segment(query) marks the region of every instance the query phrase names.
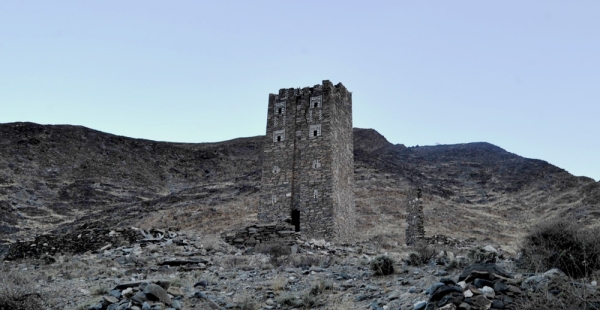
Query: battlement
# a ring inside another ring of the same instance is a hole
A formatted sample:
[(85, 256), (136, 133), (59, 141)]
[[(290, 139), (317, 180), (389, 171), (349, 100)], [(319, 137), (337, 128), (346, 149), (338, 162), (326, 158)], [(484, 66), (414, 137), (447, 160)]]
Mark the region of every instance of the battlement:
[(281, 88), (277, 94), (269, 94), (266, 137), (264, 152), (261, 201), (259, 212), (259, 219), (264, 222), (276, 222), (287, 221), (293, 224), (296, 230), (315, 236), (330, 237), (338, 237), (348, 235), (354, 225), (352, 111), (352, 95), (341, 82), (335, 85), (326, 79), (321, 83), (312, 87), (296, 88)]
[(285, 100), (292, 97), (309, 95), (318, 92), (337, 92), (335, 91), (343, 92), (347, 92), (346, 88), (341, 82), (335, 85), (328, 80), (323, 80), (321, 84), (317, 84), (312, 87), (296, 88), (282, 88), (275, 94), (268, 94), (276, 99)]

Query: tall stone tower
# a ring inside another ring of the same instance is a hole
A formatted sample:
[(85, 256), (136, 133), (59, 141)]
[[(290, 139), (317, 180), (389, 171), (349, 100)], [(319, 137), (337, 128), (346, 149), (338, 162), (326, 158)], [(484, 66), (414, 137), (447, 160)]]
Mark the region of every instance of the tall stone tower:
[(275, 222), (288, 221), (295, 226), (295, 230), (314, 237), (337, 238), (343, 239), (351, 234), (355, 224), (352, 106), (352, 94), (340, 83), (334, 86), (330, 81), (324, 80), (322, 84), (300, 89), (280, 89), (278, 94), (269, 94), (266, 140), (264, 146), (261, 199), (258, 214), (259, 220), (263, 222)]

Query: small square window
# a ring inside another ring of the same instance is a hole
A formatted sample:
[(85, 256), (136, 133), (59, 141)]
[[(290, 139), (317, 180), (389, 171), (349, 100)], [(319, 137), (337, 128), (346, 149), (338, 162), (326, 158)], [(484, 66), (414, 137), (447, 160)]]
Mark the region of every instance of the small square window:
[(278, 130), (273, 132), (273, 142), (280, 142), (285, 140), (285, 130)]
[(310, 125), (308, 135), (309, 139), (313, 139), (319, 136), (321, 136), (322, 133), (321, 128), (321, 124), (318, 124), (314, 125)]
[(310, 98), (310, 102), (309, 107), (312, 108), (321, 108), (322, 106), (322, 96), (315, 96)]

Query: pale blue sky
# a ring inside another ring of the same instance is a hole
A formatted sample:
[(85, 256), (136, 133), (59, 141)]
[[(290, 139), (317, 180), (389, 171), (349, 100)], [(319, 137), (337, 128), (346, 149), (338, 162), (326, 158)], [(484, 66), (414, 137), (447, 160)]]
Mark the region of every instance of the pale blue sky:
[(0, 1), (0, 122), (28, 121), (45, 124), (74, 124), (124, 136), (176, 142), (208, 142), (265, 134), (268, 94), (277, 92), (279, 88), (312, 86), (326, 79), (344, 84), (353, 92), (354, 127), (375, 128), (392, 142), (412, 146), (486, 141), (525, 157), (543, 159), (574, 174), (600, 179), (600, 122), (600, 1), (208, 1), (54, 1)]

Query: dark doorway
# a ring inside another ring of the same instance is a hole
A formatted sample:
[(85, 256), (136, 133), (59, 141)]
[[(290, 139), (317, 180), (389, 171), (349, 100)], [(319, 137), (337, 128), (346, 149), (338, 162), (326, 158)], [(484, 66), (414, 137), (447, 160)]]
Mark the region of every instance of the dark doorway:
[(296, 233), (300, 231), (300, 211), (295, 209), (293, 209), (291, 215), (292, 219), (292, 223), (290, 224), (294, 225)]

